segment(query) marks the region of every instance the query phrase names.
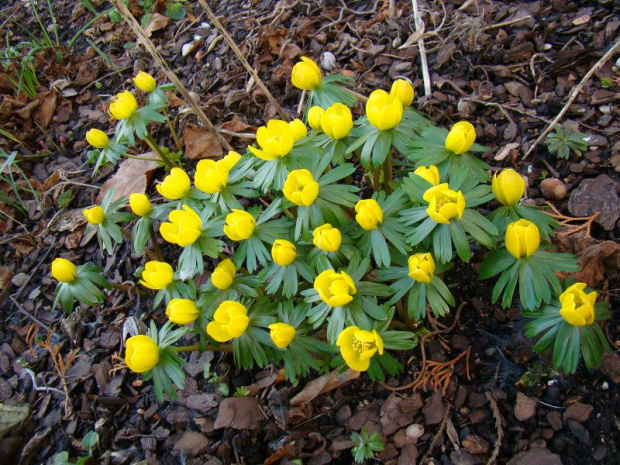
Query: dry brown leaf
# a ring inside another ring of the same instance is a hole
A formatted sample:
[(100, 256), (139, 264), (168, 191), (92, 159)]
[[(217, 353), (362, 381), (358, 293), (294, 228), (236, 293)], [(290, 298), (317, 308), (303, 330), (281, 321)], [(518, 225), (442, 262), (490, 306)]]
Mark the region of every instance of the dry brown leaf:
[(166, 91), (166, 96), (168, 99), (172, 108), (177, 108), (183, 106), (188, 106), (188, 104), (183, 100), (170, 91)]
[(328, 392), (349, 382), (358, 379), (360, 375), (360, 372), (348, 369), (345, 372), (341, 373), (335, 370), (309, 382), (302, 391), (297, 394), (290, 402), (290, 406), (297, 406), (302, 405), (311, 401), (321, 394)]
[(170, 22), (170, 18), (164, 15), (158, 13), (154, 13), (151, 18), (147, 26), (144, 31), (147, 37), (151, 37), (152, 33), (162, 29), (166, 28)]
[(230, 131), (237, 132), (246, 132), (250, 130), (255, 133), (256, 127), (249, 124), (242, 120), (239, 116), (235, 114), (231, 120), (223, 123), (219, 126), (219, 128)]
[(514, 160), (517, 154), (517, 150), (521, 145), (517, 143), (509, 143), (503, 147), (498, 151), (494, 157), (494, 160), (499, 161), (503, 160), (510, 155), (513, 155), (510, 157)]
[(39, 98), (40, 104), (35, 113), (34, 114), (34, 119), (41, 127), (46, 128), (48, 127), (51, 121), (56, 109), (57, 101), (57, 95), (55, 91), (47, 91), (39, 94)]
[(6, 266), (0, 266), (0, 290), (4, 290), (9, 288), (11, 284), (11, 279), (14, 273), (12, 269)]
[(206, 128), (188, 125), (183, 128), (183, 138), (185, 145), (185, 156), (190, 159), (220, 158), (223, 154), (223, 150), (216, 136)]
[(122, 162), (116, 174), (109, 179), (104, 183), (97, 199), (97, 202), (101, 202), (106, 193), (113, 188), (115, 189), (113, 201), (123, 196), (128, 197), (133, 193), (145, 193), (148, 183), (149, 177), (155, 169), (159, 166), (158, 162), (152, 160), (158, 157), (154, 152), (149, 152), (138, 156), (145, 159), (143, 160), (132, 158), (127, 159)]

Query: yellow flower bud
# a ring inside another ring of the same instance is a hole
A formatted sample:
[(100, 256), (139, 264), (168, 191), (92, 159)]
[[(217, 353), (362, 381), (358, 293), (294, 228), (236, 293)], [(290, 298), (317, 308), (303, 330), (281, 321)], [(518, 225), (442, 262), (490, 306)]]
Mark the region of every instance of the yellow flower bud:
[(56, 258), (51, 265), (51, 273), (53, 277), (57, 280), (61, 282), (68, 283), (72, 282), (76, 279), (77, 275), (77, 269), (75, 265), (70, 261), (66, 259), (62, 258)]
[(282, 239), (278, 239), (274, 241), (271, 251), (272, 258), (274, 262), (278, 265), (282, 267), (287, 266), (294, 262), (296, 257), (296, 248), (294, 244), (287, 240)]
[(156, 342), (146, 335), (139, 335), (128, 338), (125, 344), (126, 346), (125, 362), (129, 369), (130, 369), (136, 373), (142, 373), (150, 370), (158, 364), (159, 360), (159, 348)]
[(294, 131), (295, 127), (291, 127), (287, 122), (279, 120), (269, 120), (266, 126), (259, 127), (256, 134), (257, 142), (261, 149), (249, 145), (248, 150), (260, 159), (267, 161), (285, 157), (292, 149), (299, 132)]
[(409, 257), (408, 264), (409, 271), (408, 276), (415, 281), (425, 283), (430, 283), (435, 271), (435, 263), (431, 253), (418, 253)]
[(153, 92), (156, 88), (156, 82), (152, 75), (142, 71), (141, 70), (133, 80), (137, 88), (145, 92)]
[(137, 102), (134, 96), (129, 91), (125, 91), (118, 94), (115, 98), (111, 103), (109, 107), (109, 113), (115, 118), (119, 120), (129, 119), (136, 113), (137, 109)]
[(212, 194), (219, 192), (226, 187), (229, 176), (229, 170), (225, 164), (221, 163), (223, 160), (216, 161), (208, 159), (203, 159), (198, 162), (195, 174), (194, 182), (197, 188), (205, 193)]
[(184, 247), (193, 244), (199, 238), (202, 233), (202, 222), (198, 214), (187, 205), (183, 205), (183, 210), (174, 210), (169, 213), (169, 222), (165, 222), (160, 225), (160, 232), (163, 238), (168, 242)]
[(373, 199), (359, 200), (355, 207), (357, 223), (365, 230), (373, 230), (379, 228), (383, 221), (383, 212), (377, 201)]
[(331, 139), (339, 140), (347, 136), (353, 127), (353, 119), (351, 111), (347, 106), (341, 103), (335, 103), (324, 112), (321, 118), (321, 128)]
[(335, 252), (340, 248), (342, 241), (342, 236), (340, 231), (338, 228), (334, 228), (331, 224), (327, 223), (321, 226), (320, 226), (313, 231), (313, 242), (316, 247), (325, 252)]
[(383, 340), (375, 330), (371, 331), (362, 330), (355, 326), (350, 326), (342, 331), (338, 337), (336, 344), (340, 349), (345, 363), (353, 370), (362, 372), (368, 370), (370, 364), (370, 360), (377, 352), (382, 356), (384, 347)]
[(525, 219), (521, 219), (509, 224), (505, 234), (505, 241), (506, 249), (517, 259), (528, 257), (532, 255), (538, 248), (540, 244), (540, 235), (538, 227), (533, 223)]
[(309, 109), (308, 116), (308, 124), (312, 129), (317, 130), (321, 129), (321, 118), (325, 111), (322, 107), (318, 106), (313, 106)]
[(228, 238), (234, 241), (242, 241), (250, 238), (253, 234), (255, 228), (256, 222), (255, 218), (249, 213), (243, 210), (233, 209), (226, 217), (226, 223), (222, 229)]
[(295, 141), (300, 140), (307, 136), (307, 128), (305, 124), (299, 119), (295, 119), (289, 123), (289, 127), (293, 135)]
[(171, 322), (181, 325), (189, 324), (195, 321), (200, 315), (200, 311), (194, 301), (187, 299), (182, 299), (178, 298), (176, 299), (171, 299), (166, 308), (166, 314)]
[(231, 259), (226, 259), (221, 261), (214, 270), (211, 275), (211, 279), (213, 286), (220, 290), (224, 290), (228, 289), (233, 282), (235, 276), (237, 271), (235, 265)]
[(566, 289), (559, 297), (561, 305), (560, 314), (571, 326), (583, 326), (593, 324), (595, 320), (595, 304), (597, 297), (597, 292), (593, 291), (587, 294), (585, 291), (586, 283), (575, 283)]
[(474, 144), (476, 137), (475, 127), (470, 123), (466, 121), (460, 121), (453, 125), (446, 139), (445, 144), (446, 149), (451, 152), (458, 155), (468, 152)]
[(328, 269), (319, 274), (315, 279), (314, 283), (314, 287), (321, 299), (328, 305), (332, 307), (340, 307), (346, 305), (352, 301), (356, 291), (355, 283), (347, 273), (343, 271), (339, 273)]
[(98, 129), (93, 128), (86, 132), (86, 139), (89, 144), (94, 147), (101, 149), (105, 149), (109, 147), (109, 139), (106, 133)]
[(225, 166), (229, 171), (232, 169), (241, 158), (242, 156), (238, 153), (234, 151), (229, 151), (227, 155), (220, 160), (218, 162)]
[(129, 196), (130, 207), (133, 213), (138, 216), (142, 217), (148, 215), (151, 211), (151, 204), (149, 198), (145, 194), (139, 193), (134, 193)]
[(400, 100), (395, 96), (389, 94), (383, 90), (374, 90), (371, 94), (366, 104), (366, 115), (371, 125), (381, 130), (389, 130), (397, 126), (401, 121), (403, 113), (403, 106)]
[(314, 90), (320, 86), (322, 78), (321, 72), (318, 66), (312, 59), (305, 57), (301, 57), (301, 61), (296, 64), (293, 68), (291, 77), (293, 85), (299, 89), (306, 90)]
[(149, 289), (156, 290), (164, 289), (174, 281), (174, 272), (172, 266), (166, 262), (150, 261), (145, 264), (145, 268), (142, 273), (139, 283)]
[(189, 176), (183, 169), (176, 167), (175, 166), (159, 185), (156, 186), (157, 191), (165, 198), (171, 200), (177, 200), (186, 197), (190, 190), (191, 184)]
[(440, 182), (440, 174), (438, 169), (435, 165), (431, 165), (427, 167), (425, 166), (421, 166), (416, 169), (414, 173), (427, 181), (434, 186), (437, 186)]
[(288, 347), (293, 340), (295, 336), (296, 332), (295, 328), (285, 323), (279, 322), (268, 325), (269, 330), (270, 328), (270, 337), (274, 344), (279, 348), (283, 349)]
[(502, 204), (507, 206), (511, 205), (515, 205), (522, 199), (525, 189), (525, 182), (522, 176), (512, 169), (504, 169), (499, 175), (495, 172), (492, 182), (492, 191), (496, 196), (497, 200)]
[(403, 107), (410, 106), (413, 101), (414, 97), (414, 90), (412, 84), (408, 80), (400, 79), (393, 82), (390, 92), (390, 96), (391, 95), (397, 98), (401, 103)]
[(284, 196), (290, 201), (296, 205), (301, 206), (309, 206), (313, 204), (319, 193), (319, 185), (314, 179), (309, 170), (305, 169), (290, 171), (283, 187)]
[(87, 209), (83, 209), (83, 214), (90, 225), (98, 225), (102, 223), (105, 218), (105, 212), (101, 206), (97, 206)]
[(214, 321), (210, 322), (207, 326), (207, 332), (210, 337), (219, 342), (226, 342), (234, 338), (242, 336), (246, 330), (250, 321), (247, 315), (247, 308), (238, 302), (232, 301), (223, 301), (216, 310), (213, 317)]
[(426, 211), (435, 222), (443, 224), (449, 224), (454, 217), (461, 219), (466, 205), (464, 197), (461, 191), (456, 192), (450, 189), (447, 183), (443, 183), (428, 189), (423, 195), (423, 199), (430, 204)]

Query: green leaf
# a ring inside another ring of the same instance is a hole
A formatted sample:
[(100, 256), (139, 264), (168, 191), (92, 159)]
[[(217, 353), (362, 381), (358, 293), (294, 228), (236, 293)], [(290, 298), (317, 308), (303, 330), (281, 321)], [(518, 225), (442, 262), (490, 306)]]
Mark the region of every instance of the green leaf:
[(169, 2), (167, 6), (165, 14), (172, 20), (177, 21), (183, 18), (187, 15), (187, 11), (185, 7), (181, 3), (173, 2)]
[(82, 446), (86, 448), (91, 450), (99, 444), (99, 436), (97, 432), (93, 431), (89, 431), (84, 437), (82, 440)]

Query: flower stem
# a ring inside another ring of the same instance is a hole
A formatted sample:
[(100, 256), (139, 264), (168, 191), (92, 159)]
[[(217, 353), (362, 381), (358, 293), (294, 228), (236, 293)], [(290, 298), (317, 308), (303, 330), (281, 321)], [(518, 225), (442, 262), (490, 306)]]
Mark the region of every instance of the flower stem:
[[(151, 251), (145, 248), (144, 251), (149, 258), (154, 261), (161, 261), (158, 257), (154, 255)], [(121, 227), (120, 230), (121, 228), (122, 235), (126, 238), (131, 242), (132, 240), (132, 236), (126, 229)]]
[(183, 151), (183, 148), (179, 137), (169, 117), (167, 110), (164, 108), (163, 112), (169, 129), (173, 138), (178, 151)]
[(389, 184), (393, 179), (392, 153), (390, 150), (383, 166), (384, 168), (384, 190), (388, 195), (392, 192), (392, 188)]
[(373, 191), (377, 193), (380, 189), (380, 170), (381, 169), (377, 168), (373, 171)]
[(155, 254), (158, 258), (158, 261), (164, 261), (162, 253), (160, 247), (159, 243), (157, 239), (151, 223), (151, 226), (149, 231), (151, 240), (151, 241), (153, 245), (155, 253)]
[[(218, 346), (206, 345), (204, 347), (204, 351), (221, 352), (232, 352), (233, 350), (232, 346), (228, 345)], [(191, 352), (200, 350), (200, 345), (189, 345), (187, 346), (180, 346), (176, 348), (178, 352)]]
[(144, 139), (151, 149), (158, 154), (161, 159), (166, 165), (170, 170), (178, 165), (172, 162), (159, 146), (153, 139), (151, 135), (147, 134)]

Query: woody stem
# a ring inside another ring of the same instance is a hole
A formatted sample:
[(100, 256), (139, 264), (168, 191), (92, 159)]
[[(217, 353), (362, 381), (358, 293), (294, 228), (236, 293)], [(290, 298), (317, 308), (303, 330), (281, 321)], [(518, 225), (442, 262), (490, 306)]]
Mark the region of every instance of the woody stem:
[[(204, 347), (204, 351), (221, 352), (233, 352), (232, 346), (228, 345), (218, 346), (206, 345)], [(186, 346), (180, 346), (176, 348), (178, 352), (188, 352), (199, 351), (200, 349), (199, 345), (190, 345)]]
[(377, 193), (380, 189), (380, 168), (376, 168), (373, 172), (373, 191)]
[(166, 109), (164, 109), (163, 112), (165, 118), (169, 129), (173, 138), (178, 151), (182, 151), (183, 150), (181, 142), (179, 137), (169, 117), (168, 113)]
[(144, 139), (151, 149), (158, 154), (162, 161), (166, 164), (169, 169), (176, 167), (177, 165), (173, 163), (154, 140), (150, 134), (147, 134)]

